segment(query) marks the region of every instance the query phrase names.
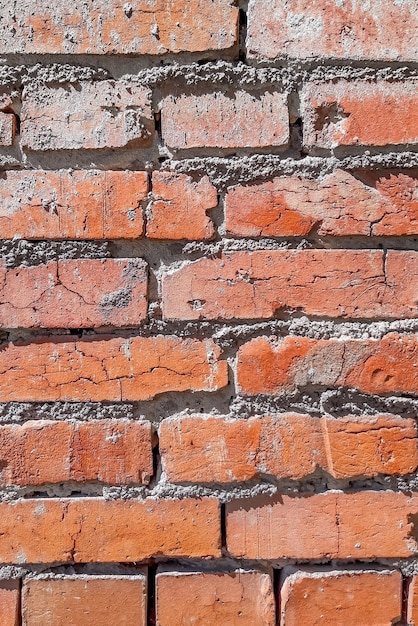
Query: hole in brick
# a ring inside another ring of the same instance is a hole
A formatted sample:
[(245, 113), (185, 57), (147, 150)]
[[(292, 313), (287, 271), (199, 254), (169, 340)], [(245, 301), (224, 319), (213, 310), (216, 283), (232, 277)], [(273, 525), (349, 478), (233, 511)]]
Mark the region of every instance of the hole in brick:
[(156, 572), (156, 566), (153, 564), (148, 566), (148, 583), (147, 606), (147, 622), (148, 626), (155, 626), (156, 622), (156, 606), (155, 608), (156, 598), (155, 588), (156, 586), (155, 582)]
[(227, 552), (226, 526), (226, 508), (225, 504), (221, 504), (220, 514), (221, 528), (221, 546), (222, 552)]
[(240, 8), (239, 13), (239, 60), (246, 60), (246, 47), (247, 25), (247, 14), (244, 9)]

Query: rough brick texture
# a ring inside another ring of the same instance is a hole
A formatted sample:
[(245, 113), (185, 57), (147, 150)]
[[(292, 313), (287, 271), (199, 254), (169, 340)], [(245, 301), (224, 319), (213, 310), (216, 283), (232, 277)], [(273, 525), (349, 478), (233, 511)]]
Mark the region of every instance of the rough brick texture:
[(13, 143), (16, 131), (16, 119), (14, 115), (9, 113), (0, 112), (0, 146), (11, 146)]
[(197, 183), (189, 176), (167, 172), (155, 172), (152, 177), (153, 198), (149, 208), (149, 215), (147, 225), (147, 236), (152, 239), (192, 240), (211, 239), (215, 232), (211, 219), (207, 216), (207, 212), (217, 206), (218, 200), (216, 188), (212, 185), (207, 177), (200, 179)]
[(69, 423), (56, 421), (39, 420), (26, 422), (22, 425), (8, 425), (0, 426), (0, 480), (3, 485), (40, 485), (44, 483), (58, 483), (66, 481), (99, 481), (112, 484), (149, 483), (153, 470), (151, 427), (149, 423), (132, 422), (121, 420), (98, 420), (94, 422)]
[(145, 572), (143, 576), (127, 577), (120, 576), (96, 577), (91, 576), (83, 577), (74, 576), (57, 579), (33, 579), (26, 582), (23, 589), (23, 622), (25, 626), (60, 626), (64, 624), (76, 624), (80, 626), (107, 626), (111, 614), (114, 626), (124, 626), (131, 624), (137, 626), (147, 626), (147, 580)]
[(0, 580), (0, 618), (2, 626), (18, 626), (20, 622), (20, 581), (16, 578), (11, 580)]
[(87, 563), (104, 562), (134, 562), (144, 560), (152, 556), (183, 557), (199, 558), (220, 556), (220, 518), (218, 502), (213, 498), (156, 501), (152, 499), (141, 501), (107, 501), (100, 498), (39, 499), (0, 504), (2, 523), (2, 534), (0, 538), (0, 557), (3, 563), (42, 563), (65, 562)]
[(227, 361), (218, 361), (219, 350), (212, 341), (182, 340), (175, 337), (158, 336), (149, 338), (137, 337), (125, 339), (113, 338), (73, 341), (65, 337), (50, 339), (40, 339), (30, 343), (8, 343), (0, 353), (0, 393), (3, 401), (45, 401), (68, 400), (72, 401), (135, 400), (148, 400), (163, 392), (193, 390), (213, 391), (227, 384)]
[(228, 49), (237, 42), (237, 20), (238, 12), (231, 0), (215, 0), (208, 3), (204, 0), (133, 0), (129, 4), (118, 0), (105, 1), (101, 0), (87, 4), (77, 0), (70, 5), (63, 0), (49, 1), (40, 8), (35, 0), (24, 0), (18, 11), (6, 2), (2, 2), (3, 18), (0, 53), (105, 54), (142, 54), (161, 55), (168, 52), (176, 53), (186, 51), (193, 52)]
[(126, 147), (135, 148), (144, 148), (151, 144), (154, 131), (154, 122), (150, 102), (151, 92), (143, 87), (121, 81), (104, 81), (102, 82), (83, 82), (78, 85), (70, 85), (63, 87), (40, 86), (27, 89), (23, 95), (21, 134), (23, 146), (31, 150), (56, 150), (60, 149), (73, 150), (81, 148), (87, 149), (118, 148)]
[(294, 0), (284, 3), (280, 0), (250, 0), (249, 7), (247, 49), (251, 59), (261, 57), (269, 59), (288, 57), (306, 58), (355, 59), (414, 61), (418, 61), (418, 47), (416, 39), (416, 32), (418, 28), (418, 9), (414, 0), (399, 1), (393, 0), (372, 0), (366, 3), (344, 2), (337, 0), (318, 0), (314, 3), (307, 0)]
[(85, 328), (115, 325), (120, 326), (135, 325), (145, 320), (147, 313), (147, 272), (146, 263), (139, 259), (97, 260), (83, 260), (64, 260), (31, 267), (8, 268), (0, 265), (0, 323), (3, 328), (38, 327), (63, 328)]
[(345, 494), (332, 492), (303, 498), (286, 496), (262, 497), (228, 503), (226, 512), (227, 548), (231, 555), (239, 558), (260, 559), (363, 559), (388, 558), (397, 556), (408, 557), (417, 553), (418, 548), (414, 531), (414, 523), (418, 502), (416, 495), (409, 497), (401, 493), (365, 491), (361, 493)]
[(226, 94), (221, 92), (193, 95), (167, 96), (162, 103), (162, 137), (167, 145), (176, 149), (188, 149), (201, 147), (214, 148), (244, 148), (248, 147), (261, 148), (271, 146), (286, 146), (289, 140), (288, 117), (286, 98), (284, 94), (273, 92), (254, 94), (242, 91), (238, 91), (233, 94)]
[(44, 239), (48, 236), (52, 239), (120, 239), (141, 237), (144, 230), (143, 204), (148, 192), (148, 178), (145, 172), (83, 171), (68, 171), (62, 170), (57, 172), (51, 171), (13, 171), (3, 172), (0, 178), (0, 230), (1, 238), (8, 239), (19, 237), (26, 239)]
[(294, 413), (243, 420), (234, 420), (211, 416), (192, 416), (164, 420), (160, 428), (159, 437), (163, 468), (171, 482), (220, 483), (239, 482), (270, 475), (280, 479), (289, 478), (296, 480), (310, 475), (319, 467), (337, 478), (351, 478), (357, 476), (373, 476), (380, 473), (393, 474), (407, 474), (415, 470), (418, 464), (417, 430), (415, 421), (389, 415), (336, 418), (319, 418)]
[(417, 313), (417, 291), (414, 277), (418, 275), (418, 254), (414, 252), (389, 251), (386, 256), (382, 251), (344, 250), (271, 251), (241, 252), (227, 254), (219, 259), (202, 259), (166, 276), (163, 285), (163, 312), (166, 319), (231, 319), (272, 318), (287, 310), (297, 310), (309, 315), (348, 318), (402, 318), (415, 317)]
[(388, 626), (400, 620), (402, 611), (402, 584), (400, 572), (391, 571), (350, 571), (310, 572), (301, 570), (285, 576), (281, 589), (281, 626), (319, 626), (326, 623), (338, 626), (356, 626), (360, 623), (365, 626), (383, 625)]
[(238, 354), (237, 376), (240, 389), (247, 394), (271, 394), (294, 391), (298, 388), (307, 388), (313, 385), (328, 388), (351, 387), (370, 394), (384, 394), (397, 393), (416, 394), (418, 381), (418, 344), (414, 335), (401, 335), (390, 333), (380, 340), (317, 340), (304, 337), (288, 337), (273, 343), (266, 337), (257, 338), (241, 347)]
[(416, 0), (49, 0), (0, 1), (0, 626), (326, 626), (418, 625), (418, 152), (418, 6)]
[[(392, 83), (382, 81), (377, 83), (340, 81), (321, 85), (312, 83), (304, 87), (301, 94), (301, 104), (304, 121), (304, 142), (308, 147), (333, 148), (340, 146), (385, 146), (393, 144), (418, 144), (418, 95), (416, 82), (406, 84)], [(373, 124), (369, 123), (373, 118)]]
[(156, 575), (156, 613), (158, 626), (171, 626), (175, 624), (224, 624), (250, 626), (275, 626), (275, 604), (272, 580), (268, 574), (238, 571), (240, 572), (220, 573), (164, 572)]
[(416, 235), (418, 231), (418, 182), (417, 171), (368, 171), (346, 172), (338, 170), (317, 180), (312, 180), (302, 176), (284, 176), (264, 183), (236, 186), (227, 193), (225, 203), (227, 231), (233, 235), (252, 237), (270, 237), (307, 236), (312, 234), (337, 236), (356, 235), (389, 236)]

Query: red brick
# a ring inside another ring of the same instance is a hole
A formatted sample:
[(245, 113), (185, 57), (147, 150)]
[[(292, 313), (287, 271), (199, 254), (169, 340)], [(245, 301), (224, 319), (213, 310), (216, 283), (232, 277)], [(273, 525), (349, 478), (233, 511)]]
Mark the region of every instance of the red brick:
[(418, 47), (416, 41), (416, 34), (418, 27), (418, 8), (414, 0), (399, 2), (395, 0), (372, 0), (366, 3), (344, 2), (337, 0), (320, 0), (313, 2), (306, 0), (294, 0), (284, 3), (280, 0), (249, 0), (247, 50), (249, 58), (263, 57), (268, 59), (292, 57), (301, 58), (373, 60), (400, 61), (418, 61)]
[(416, 82), (402, 83), (381, 81), (376, 83), (359, 81), (348, 82), (343, 80), (336, 83), (319, 84), (313, 83), (306, 85), (301, 91), (301, 106), (304, 123), (304, 144), (309, 147), (316, 147), (329, 149), (341, 146), (363, 145), (368, 146), (383, 146), (393, 144), (418, 144), (418, 94)]
[(234, 94), (230, 95), (219, 92), (194, 95), (167, 96), (162, 103), (161, 123), (163, 140), (169, 147), (177, 149), (187, 149), (199, 147), (212, 148), (232, 148), (286, 146), (289, 140), (289, 124), (286, 95), (276, 92), (267, 92), (256, 94), (237, 90)]
[(390, 251), (386, 254), (379, 250), (323, 250), (283, 250), (227, 253), (219, 258), (205, 258), (182, 266), (179, 270), (167, 273), (163, 279), (163, 314), (166, 319), (180, 320), (205, 319), (245, 319), (272, 318), (281, 312), (294, 309), (309, 315), (350, 318), (413, 318), (417, 315), (416, 290), (412, 277), (418, 275), (418, 253), (408, 251)]
[(0, 146), (12, 146), (16, 132), (17, 125), (16, 124), (16, 118), (14, 114), (8, 113), (0, 112)]
[(220, 518), (218, 501), (213, 498), (170, 500), (106, 500), (88, 497), (77, 499), (46, 499), (24, 500), (0, 504), (2, 531), (0, 538), (0, 559), (4, 564), (70, 562), (80, 563), (101, 562), (136, 562), (156, 556), (200, 558), (220, 556)]
[(224, 624), (230, 626), (274, 626), (276, 622), (274, 593), (270, 575), (258, 572), (246, 572), (240, 571), (230, 573), (182, 572), (169, 571), (157, 574), (156, 581), (157, 625), (162, 626), (172, 626), (176, 624)]
[(324, 466), (325, 462), (322, 440), (320, 420), (305, 415), (285, 414), (277, 417), (251, 418), (244, 420), (235, 420), (214, 416), (187, 416), (163, 420), (160, 429), (160, 451), (164, 470), (170, 482), (209, 482), (225, 483), (255, 479), (264, 474), (273, 475), (277, 477), (298, 479), (314, 472), (318, 464)]
[(0, 396), (2, 401), (105, 401), (148, 400), (161, 393), (172, 391), (214, 391), (228, 384), (227, 361), (218, 361), (220, 351), (211, 340), (202, 341), (165, 336), (122, 338), (104, 338), (76, 340), (63, 336), (59, 337), (33, 339), (32, 343), (21, 342), (4, 344), (0, 354)]
[(418, 170), (359, 171), (349, 172), (338, 170), (319, 179), (311, 180), (300, 175), (286, 176), (258, 184), (235, 186), (227, 192), (225, 201), (226, 229), (232, 235), (255, 237), (264, 236), (305, 236), (312, 234), (339, 236), (348, 235), (397, 236), (418, 234)]
[(155, 0), (133, 0), (129, 3), (112, 0), (106, 2), (102, 0), (87, 4), (81, 0), (75, 0), (69, 4), (61, 0), (49, 0), (40, 6), (35, 0), (25, 0), (20, 3), (18, 15), (11, 5), (4, 8), (2, 24), (0, 31), (0, 53), (71, 54), (145, 54), (160, 55), (165, 53), (198, 52), (209, 50), (226, 50), (234, 46), (237, 40), (238, 11), (232, 0), (213, 0), (209, 3), (205, 0)]
[(4, 171), (0, 176), (0, 229), (1, 237), (11, 239), (15, 237), (30, 239), (122, 239), (142, 237), (144, 229), (144, 224), (142, 203), (148, 194), (148, 178), (145, 172), (92, 171), (73, 171), (69, 170), (53, 171)]
[(19, 626), (20, 622), (20, 580), (0, 580), (0, 622), (2, 626)]
[(410, 584), (408, 589), (407, 606), (407, 619), (408, 625), (413, 626), (418, 626), (418, 578), (415, 574), (411, 579)]
[(148, 208), (147, 231), (147, 237), (154, 239), (192, 240), (207, 239), (213, 238), (215, 231), (213, 223), (207, 215), (207, 211), (216, 207), (218, 203), (216, 188), (211, 184), (207, 175), (196, 182), (189, 176), (172, 172), (153, 171), (152, 180), (153, 199)]
[(0, 325), (4, 328), (35, 327), (66, 328), (84, 328), (114, 325), (120, 326), (135, 325), (145, 320), (147, 315), (147, 267), (144, 261), (137, 259), (106, 259), (102, 260), (79, 259), (54, 261), (43, 265), (27, 267), (8, 268), (0, 263)]
[(112, 626), (125, 626), (131, 624), (137, 626), (147, 626), (147, 580), (145, 572), (141, 575), (129, 576), (119, 576), (115, 575), (98, 577), (88, 575), (78, 576), (69, 576), (59, 579), (27, 579), (23, 587), (23, 626), (61, 626), (65, 624), (75, 624), (79, 626), (108, 626), (111, 615)]
[(336, 478), (370, 477), (380, 474), (407, 474), (415, 470), (418, 464), (417, 428), (415, 420), (389, 415), (335, 418), (324, 417), (319, 419), (308, 415), (286, 413), (275, 416), (234, 420), (218, 416), (200, 415), (168, 418), (161, 423), (159, 436), (160, 450), (164, 472), (170, 482), (227, 483), (258, 479), (265, 474), (280, 479), (290, 478), (296, 480), (309, 476), (319, 467)]
[(378, 474), (408, 474), (416, 470), (418, 463), (418, 445), (416, 420), (387, 414), (371, 416), (349, 416), (335, 419), (326, 417), (321, 418), (327, 464), (324, 468), (330, 474), (336, 478), (348, 479), (357, 476), (373, 477)]
[(152, 440), (150, 423), (135, 422), (126, 420), (100, 420), (89, 422), (57, 422), (45, 420), (29, 421), (22, 425), (0, 425), (0, 482), (4, 485), (40, 485), (44, 483), (58, 483), (66, 481), (97, 481), (113, 484), (148, 483), (153, 473)]
[(405, 393), (416, 395), (418, 386), (418, 344), (414, 335), (400, 335), (391, 332), (380, 340), (317, 340), (301, 337), (290, 336), (273, 344), (267, 337), (260, 337), (243, 345), (238, 353), (237, 377), (239, 388), (243, 393), (251, 395), (262, 393), (270, 395), (285, 392), (292, 392), (299, 388), (305, 388), (313, 385), (334, 388), (342, 386), (354, 388), (366, 393), (377, 394)]
[(41, 85), (24, 89), (21, 116), (21, 136), (22, 146), (30, 150), (36, 150), (122, 148), (143, 148), (151, 145), (155, 126), (150, 101), (151, 94), (148, 89), (131, 83), (120, 81), (103, 81), (99, 82), (82, 82), (78, 85), (69, 84), (65, 86), (53, 87)]
[(417, 553), (416, 530), (414, 525), (418, 509), (418, 500), (416, 494), (411, 497), (401, 493), (365, 491), (361, 493), (347, 494), (332, 492), (299, 498), (282, 495), (271, 498), (262, 496), (254, 499), (236, 500), (226, 505), (227, 548), (232, 557), (258, 559), (279, 559), (283, 558), (302, 559), (366, 559), (407, 557)]
[(377, 626), (389, 626), (400, 621), (402, 609), (402, 578), (400, 572), (392, 571), (302, 571), (294, 572), (285, 577), (281, 591), (281, 626), (318, 626), (329, 624), (336, 626)]

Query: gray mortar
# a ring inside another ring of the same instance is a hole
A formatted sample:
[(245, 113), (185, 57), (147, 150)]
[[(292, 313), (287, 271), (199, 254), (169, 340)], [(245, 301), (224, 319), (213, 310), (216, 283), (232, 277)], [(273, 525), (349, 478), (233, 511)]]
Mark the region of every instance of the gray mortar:
[(22, 266), (30, 266), (42, 264), (60, 259), (88, 258), (93, 259), (108, 258), (110, 255), (108, 242), (74, 241), (62, 241), (57, 242), (51, 241), (29, 241), (22, 239), (15, 239), (13, 240), (0, 240), (0, 255), (7, 268)]
[(161, 164), (161, 169), (203, 176), (207, 175), (219, 191), (224, 190), (233, 185), (261, 181), (265, 182), (277, 176), (301, 175), (311, 179), (322, 177), (331, 173), (338, 169), (355, 170), (369, 168), (374, 170), (385, 168), (418, 168), (418, 153), (414, 151), (391, 152), (375, 154), (371, 154), (370, 150), (366, 150), (363, 154), (350, 156), (340, 159), (334, 156), (323, 157), (313, 156), (307, 156), (301, 159), (283, 158), (279, 155), (256, 154), (239, 157), (200, 157), (188, 158), (180, 160), (168, 159)]
[(53, 63), (48, 65), (38, 63), (34, 65), (19, 65), (15, 66), (7, 65), (0, 65), (0, 88), (5, 89), (13, 89), (28, 85), (32, 85), (37, 83), (48, 84), (76, 83), (83, 80), (90, 81), (104, 80), (109, 78), (109, 72), (105, 69), (78, 65)]

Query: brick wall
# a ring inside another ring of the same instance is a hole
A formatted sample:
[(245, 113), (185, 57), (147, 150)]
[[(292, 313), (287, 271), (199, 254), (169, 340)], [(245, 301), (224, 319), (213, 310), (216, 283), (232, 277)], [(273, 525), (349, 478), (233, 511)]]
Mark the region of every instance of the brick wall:
[(2, 2), (0, 25), (0, 612), (1, 626), (235, 626), (353, 626), (418, 625), (418, 341), (418, 9), (416, 0), (175, 0)]

